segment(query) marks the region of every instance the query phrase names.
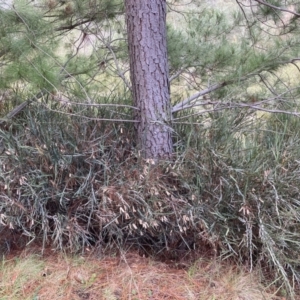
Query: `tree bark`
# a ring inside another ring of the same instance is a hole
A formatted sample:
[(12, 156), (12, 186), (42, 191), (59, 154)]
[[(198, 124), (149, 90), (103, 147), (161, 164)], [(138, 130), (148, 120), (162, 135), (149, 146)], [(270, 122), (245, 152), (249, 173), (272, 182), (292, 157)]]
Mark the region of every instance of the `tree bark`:
[(167, 50), (166, 31), (166, 0), (125, 0), (128, 41), (130, 62), (130, 72), (134, 104), (139, 109), (136, 117), (139, 122), (137, 124), (137, 135), (138, 145), (142, 151), (143, 155), (147, 158), (157, 159), (170, 157), (172, 153), (172, 129), (171, 120), (172, 116), (171, 111)]

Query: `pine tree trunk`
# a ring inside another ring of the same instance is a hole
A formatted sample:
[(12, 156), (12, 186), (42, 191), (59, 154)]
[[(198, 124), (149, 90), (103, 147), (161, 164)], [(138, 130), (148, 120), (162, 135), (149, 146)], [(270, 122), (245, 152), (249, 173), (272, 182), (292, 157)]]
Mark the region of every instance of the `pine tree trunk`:
[(147, 158), (157, 159), (170, 157), (172, 153), (171, 107), (170, 98), (168, 63), (167, 54), (166, 29), (166, 0), (125, 0), (130, 63), (130, 67), (134, 104), (139, 110), (136, 117), (138, 121), (137, 130), (137, 134), (138, 144), (142, 151), (143, 155)]

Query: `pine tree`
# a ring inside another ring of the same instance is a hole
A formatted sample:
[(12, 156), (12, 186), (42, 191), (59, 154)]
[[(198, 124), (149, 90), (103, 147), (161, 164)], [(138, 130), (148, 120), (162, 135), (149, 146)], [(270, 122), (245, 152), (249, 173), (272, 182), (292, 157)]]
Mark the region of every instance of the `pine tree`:
[(172, 152), (171, 104), (170, 99), (169, 76), (167, 53), (166, 18), (166, 5), (165, 1), (157, 0), (153, 0), (137, 2), (134, 0), (126, 0), (126, 15), (130, 62), (130, 69), (134, 104), (138, 108), (137, 119), (140, 122), (137, 124), (138, 142), (146, 157), (151, 158), (167, 158), (171, 156)]
[[(258, 1), (246, 3), (235, 1), (217, 6), (193, 3), (157, 1), (145, 1), (141, 4), (131, 1), (111, 0), (80, 0), (60, 1), (56, 0), (36, 1), (17, 0), (12, 4), (2, 0), (0, 15), (1, 90), (14, 90), (22, 98), (35, 99), (47, 93), (53, 95), (63, 92), (69, 100), (86, 103), (101, 103), (104, 95), (113, 92), (107, 88), (114, 81), (116, 96), (123, 92), (123, 99), (132, 93), (134, 114), (137, 125), (137, 143), (146, 157), (157, 158), (172, 156), (172, 145), (173, 123), (184, 121), (185, 115), (181, 115), (182, 111), (202, 106), (214, 110), (242, 107), (273, 112), (292, 112), (291, 101), (298, 97), (298, 87), (283, 75), (280, 68), (285, 65), (290, 65), (297, 71), (299, 41), (298, 26), (299, 8), (297, 4), (280, 1), (272, 2)], [(166, 17), (167, 10), (176, 19)], [(184, 85), (183, 94), (177, 93)], [(149, 50), (144, 43), (152, 46)]]

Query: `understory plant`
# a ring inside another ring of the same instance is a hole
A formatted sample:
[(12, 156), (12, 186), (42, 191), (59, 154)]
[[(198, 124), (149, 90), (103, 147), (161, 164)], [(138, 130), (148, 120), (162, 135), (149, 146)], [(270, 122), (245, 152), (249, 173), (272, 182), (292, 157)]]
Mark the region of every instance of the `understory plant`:
[(13, 121), (1, 124), (0, 137), (2, 146), (0, 174), (0, 212), (2, 249), (7, 252), (14, 247), (21, 247), (32, 242), (40, 242), (44, 248), (51, 245), (60, 250), (84, 251), (90, 246), (104, 250), (136, 247), (142, 254), (158, 256), (163, 259), (178, 259), (206, 251), (224, 259), (232, 259), (247, 266), (250, 271), (259, 265), (265, 277), (273, 272), (273, 277), (292, 295), (299, 281), (299, 183), (300, 164), (299, 159), (299, 119), (289, 115), (257, 115), (255, 111), (238, 109), (190, 119), (190, 124), (178, 124), (174, 136), (176, 151), (172, 159), (158, 162), (141, 157), (133, 142), (134, 125), (126, 123), (110, 123), (92, 120), (96, 115), (103, 117), (110, 112), (104, 109), (86, 112), (84, 117), (80, 117), (80, 110), (74, 106), (70, 115), (70, 107), (62, 108), (60, 113), (55, 111), (51, 104), (34, 103)]

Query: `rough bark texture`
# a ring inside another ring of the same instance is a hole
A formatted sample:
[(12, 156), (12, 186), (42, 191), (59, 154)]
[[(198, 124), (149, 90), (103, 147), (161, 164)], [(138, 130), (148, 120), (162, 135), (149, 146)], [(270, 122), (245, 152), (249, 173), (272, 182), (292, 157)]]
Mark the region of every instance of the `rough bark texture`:
[(139, 111), (137, 117), (138, 123), (137, 127), (138, 143), (145, 157), (157, 159), (160, 158), (168, 158), (172, 153), (171, 107), (170, 98), (167, 52), (166, 31), (166, 0), (125, 0), (130, 63), (131, 78), (134, 102)]

